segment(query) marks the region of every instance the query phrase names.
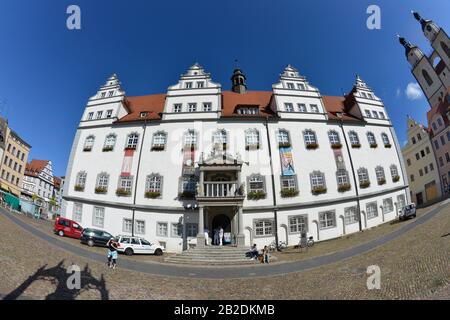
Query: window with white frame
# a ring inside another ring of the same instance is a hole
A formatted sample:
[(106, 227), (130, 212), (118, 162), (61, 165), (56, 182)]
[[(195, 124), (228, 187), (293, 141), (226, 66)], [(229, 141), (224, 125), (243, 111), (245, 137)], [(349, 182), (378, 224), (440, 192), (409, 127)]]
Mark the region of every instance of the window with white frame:
[(290, 143), (289, 134), (287, 130), (286, 130), (280, 129), (282, 130), (279, 130), (277, 135), (278, 143), (281, 145), (289, 145)]
[(294, 84), (292, 83), (287, 83), (287, 88), (290, 89), (294, 89)]
[(365, 168), (359, 168), (357, 172), (358, 172), (358, 177), (360, 184), (367, 183), (371, 182), (370, 181), (369, 179), (368, 170)]
[(97, 114), (96, 119), (101, 119), (103, 114), (103, 111), (98, 111)]
[(295, 175), (293, 176), (281, 176), (281, 187), (282, 191), (295, 190), (297, 190), (297, 180)]
[(212, 111), (212, 104), (209, 102), (205, 103), (203, 103), (203, 111), (206, 112)]
[(305, 112), (307, 112), (307, 108), (305, 104), (304, 103), (300, 103), (298, 104), (297, 104), (299, 112), (307, 113)]
[(103, 192), (107, 192), (108, 188), (109, 180), (109, 174), (108, 174), (105, 172), (100, 172), (102, 173), (98, 174), (96, 188), (96, 190)]
[(178, 113), (182, 112), (182, 104), (174, 104), (173, 107), (173, 111), (174, 113)]
[(92, 120), (94, 115), (94, 112), (89, 112), (88, 115), (88, 120)]
[(358, 145), (360, 144), (358, 134), (354, 131), (350, 131), (349, 134), (349, 138), (351, 145)]
[(84, 189), (86, 183), (87, 173), (84, 171), (82, 171), (77, 174), (76, 182), (76, 186), (78, 186)]
[(93, 226), (101, 228), (103, 228), (104, 224), (104, 215), (105, 209), (102, 207), (100, 207), (94, 206), (93, 213), (93, 220), (92, 222)]
[(367, 219), (372, 219), (378, 216), (378, 212), (377, 203), (375, 202), (371, 202), (366, 205), (366, 211)]
[(391, 177), (394, 179), (399, 176), (397, 166), (395, 165), (391, 165), (390, 167)]
[(384, 181), (385, 181), (385, 175), (383, 167), (379, 166), (378, 165), (375, 169), (377, 180), (380, 184), (381, 183)]
[(246, 144), (247, 149), (259, 148), (259, 131), (256, 129), (248, 129), (250, 130), (246, 130), (246, 134), (245, 138)]
[(310, 174), (310, 176), (311, 186), (313, 190), (316, 189), (326, 188), (325, 179), (325, 174), (319, 171), (315, 171)]
[(185, 88), (188, 89), (192, 88), (192, 82), (186, 82), (185, 84)]
[(168, 236), (168, 223), (166, 222), (158, 222), (157, 225), (157, 230), (156, 232), (157, 236), (166, 237)]
[(249, 176), (248, 180), (249, 192), (265, 192), (265, 183), (264, 178), (262, 175), (258, 174), (254, 174), (250, 176)]
[(83, 205), (80, 203), (74, 203), (73, 216), (73, 220), (80, 223), (82, 222), (82, 211)]
[(368, 143), (371, 145), (376, 145), (376, 140), (374, 134), (372, 132), (368, 132), (367, 135)]
[(113, 150), (116, 142), (116, 135), (114, 134), (110, 134), (106, 136), (104, 146), (104, 150)]
[(378, 115), (377, 111), (373, 110), (372, 109), (373, 118), (378, 119)]
[(106, 118), (111, 118), (112, 116), (113, 111), (114, 110), (111, 109), (107, 110), (106, 114)]
[(202, 81), (198, 81), (197, 84), (197, 88), (204, 88), (204, 82)]
[(189, 237), (196, 237), (198, 233), (198, 224), (194, 223), (187, 223), (186, 226), (186, 236)]
[(328, 133), (330, 144), (335, 145), (340, 144), (340, 138), (338, 132), (334, 130), (332, 130), (328, 132)]
[(385, 114), (383, 112), (379, 112), (379, 114), (381, 119), (386, 119)]
[(291, 103), (285, 103), (285, 111), (288, 112), (293, 112), (294, 110), (293, 104)]
[(292, 234), (302, 233), (308, 231), (308, 220), (307, 215), (300, 215), (296, 216), (290, 216), (288, 220), (289, 224), (289, 232)]
[(313, 113), (319, 113), (319, 109), (317, 105), (315, 104), (311, 104), (310, 106), (312, 114)]
[(308, 129), (303, 132), (304, 140), (307, 146), (308, 145), (312, 145), (317, 144), (317, 140), (315, 132), (312, 130)]
[(385, 146), (389, 146), (390, 145), (390, 141), (388, 135), (386, 133), (382, 133), (382, 135), (381, 135), (383, 143)]
[(139, 136), (137, 133), (132, 133), (128, 135), (127, 139), (126, 148), (129, 149), (136, 149), (137, 147)]
[(158, 193), (162, 193), (162, 181), (163, 177), (158, 174), (151, 174), (146, 177), (146, 192)]
[(87, 137), (84, 144), (84, 148), (83, 151), (91, 151), (93, 147), (95, 141), (95, 137), (92, 135), (91, 135)]
[(119, 179), (118, 189), (119, 189), (129, 194), (131, 194), (132, 190), (133, 178), (133, 176), (120, 176)]
[(123, 221), (123, 232), (128, 233), (132, 233), (133, 229), (132, 231), (132, 223), (133, 225), (132, 219), (128, 219), (124, 218)]
[(222, 129), (223, 130), (217, 130), (213, 135), (213, 144), (216, 145), (222, 145), (227, 143), (227, 133), (226, 131)]
[(172, 226), (171, 231), (171, 237), (180, 238), (183, 236), (183, 225), (180, 223), (172, 223), (171, 226)]
[(152, 143), (152, 149), (155, 150), (155, 149), (162, 150), (164, 149), (167, 141), (167, 135), (165, 132), (159, 131), (153, 134)]
[(347, 225), (352, 224), (358, 222), (359, 222), (359, 214), (356, 206), (352, 206), (354, 207), (349, 207), (344, 209), (344, 213), (345, 217), (344, 217), (346, 226)]
[(336, 222), (335, 211), (327, 211), (319, 213), (319, 219), (320, 229), (323, 229), (332, 228), (336, 226)]
[(135, 223), (135, 233), (137, 234), (141, 234), (141, 235), (145, 234), (145, 221), (141, 220), (136, 220)]
[(337, 182), (338, 186), (341, 186), (349, 184), (349, 178), (348, 171), (344, 169), (338, 169), (336, 173)]
[(195, 103), (188, 103), (188, 112), (196, 112), (197, 110), (197, 104)]
[(304, 84), (302, 83), (297, 83), (298, 90), (305, 90), (306, 88)]
[(383, 199), (383, 213), (386, 214), (392, 212), (394, 210), (393, 206), (393, 202), (392, 198), (385, 198), (387, 199)]
[(369, 110), (365, 110), (365, 116), (369, 118), (371, 118), (371, 114)]
[(261, 219), (259, 220), (255, 220), (254, 225), (255, 235), (258, 236), (272, 236), (273, 234), (273, 220), (269, 219)]
[(197, 136), (195, 131), (193, 130), (188, 130), (185, 134), (184, 138), (185, 146), (196, 146), (197, 142)]

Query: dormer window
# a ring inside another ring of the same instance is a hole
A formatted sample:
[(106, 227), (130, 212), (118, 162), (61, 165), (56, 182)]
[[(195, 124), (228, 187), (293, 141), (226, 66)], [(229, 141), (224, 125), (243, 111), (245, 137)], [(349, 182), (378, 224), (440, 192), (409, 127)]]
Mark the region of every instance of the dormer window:
[(259, 113), (259, 108), (257, 107), (241, 107), (237, 108), (237, 113), (243, 115), (255, 115)]
[(144, 118), (147, 117), (148, 113), (149, 112), (140, 112), (140, 118)]
[(192, 87), (192, 82), (186, 82), (185, 85), (186, 90), (187, 89), (191, 89)]

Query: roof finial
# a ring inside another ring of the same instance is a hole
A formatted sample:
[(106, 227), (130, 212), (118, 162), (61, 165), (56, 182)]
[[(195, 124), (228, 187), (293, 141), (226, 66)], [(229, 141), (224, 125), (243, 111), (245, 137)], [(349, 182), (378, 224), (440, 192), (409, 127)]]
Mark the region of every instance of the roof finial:
[(235, 65), (235, 69), (239, 69), (238, 59), (235, 59), (234, 61)]

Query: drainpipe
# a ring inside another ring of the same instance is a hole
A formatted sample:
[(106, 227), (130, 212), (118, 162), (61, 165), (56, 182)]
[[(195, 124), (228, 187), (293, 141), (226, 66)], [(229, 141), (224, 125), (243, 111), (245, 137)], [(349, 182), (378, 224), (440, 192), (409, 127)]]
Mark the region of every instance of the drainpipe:
[(341, 128), (342, 134), (344, 138), (344, 140), (349, 157), (351, 168), (353, 178), (355, 189), (357, 200), (357, 211), (359, 214), (359, 231), (362, 231), (362, 227), (361, 210), (360, 203), (359, 188), (356, 177), (355, 170), (351, 154), (349, 145), (347, 139), (347, 137), (343, 128), (343, 122), (341, 118), (340, 120), (339, 127)]
[(134, 194), (133, 199), (132, 220), (132, 235), (134, 238), (135, 226), (135, 209), (137, 193), (137, 188), (139, 175), (141, 159), (144, 141), (145, 137), (146, 129), (146, 125), (147, 119), (144, 119), (143, 132), (140, 147), (137, 170), (135, 179)]
[(268, 117), (266, 116), (264, 124), (266, 129), (267, 140), (268, 144), (269, 159), (270, 163), (271, 173), (272, 195), (273, 199), (274, 213), (275, 235), (276, 251), (280, 251), (279, 247), (278, 246), (279, 241), (278, 232), (278, 226), (277, 211), (278, 213), (276, 197), (275, 184), (274, 171), (273, 169), (272, 154), (268, 124)]

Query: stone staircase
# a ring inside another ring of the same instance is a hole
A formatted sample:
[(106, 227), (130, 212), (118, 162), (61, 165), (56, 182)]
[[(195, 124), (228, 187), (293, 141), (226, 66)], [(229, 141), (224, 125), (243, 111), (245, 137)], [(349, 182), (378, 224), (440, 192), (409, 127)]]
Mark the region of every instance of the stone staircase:
[(246, 265), (257, 264), (258, 260), (252, 260), (244, 255), (250, 250), (247, 248), (239, 248), (231, 246), (206, 246), (199, 248), (195, 248), (184, 251), (180, 254), (178, 254), (165, 258), (165, 262), (183, 265), (224, 266), (231, 265)]

